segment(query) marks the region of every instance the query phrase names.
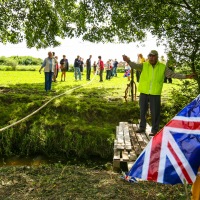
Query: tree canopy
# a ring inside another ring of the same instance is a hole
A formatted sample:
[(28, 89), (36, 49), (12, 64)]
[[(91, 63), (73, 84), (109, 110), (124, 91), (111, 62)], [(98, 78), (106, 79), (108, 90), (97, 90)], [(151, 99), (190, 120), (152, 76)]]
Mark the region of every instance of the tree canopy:
[[(200, 54), (199, 50), (200, 40), (200, 6), (198, 0), (107, 0), (19, 0), (1, 0), (0, 7), (1, 16), (0, 17), (0, 42), (5, 43), (9, 42), (14, 44), (25, 40), (28, 47), (45, 48), (49, 46), (59, 46), (59, 38), (65, 38), (80, 37), (84, 40), (95, 42), (127, 42), (144, 41), (147, 33), (148, 32), (159, 37), (158, 43), (165, 43), (167, 48), (179, 62), (185, 61), (190, 66), (193, 73), (200, 74)], [(200, 80), (197, 78), (198, 85), (200, 90)]]

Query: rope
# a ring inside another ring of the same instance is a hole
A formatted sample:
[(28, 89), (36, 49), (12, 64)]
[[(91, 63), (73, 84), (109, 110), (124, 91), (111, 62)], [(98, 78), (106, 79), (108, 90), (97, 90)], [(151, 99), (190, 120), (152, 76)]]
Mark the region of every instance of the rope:
[(94, 77), (87, 83), (76, 87), (69, 90), (63, 93), (53, 97), (43, 105), (36, 110), (32, 112), (32, 113), (21, 119), (17, 121), (12, 124), (9, 125), (5, 127), (0, 129), (0, 133), (1, 132), (14, 126), (24, 121), (32, 116), (37, 113), (46, 106), (52, 101), (57, 98), (69, 93), (82, 87), (86, 87), (84, 86), (91, 84), (96, 76), (97, 73), (95, 73)]

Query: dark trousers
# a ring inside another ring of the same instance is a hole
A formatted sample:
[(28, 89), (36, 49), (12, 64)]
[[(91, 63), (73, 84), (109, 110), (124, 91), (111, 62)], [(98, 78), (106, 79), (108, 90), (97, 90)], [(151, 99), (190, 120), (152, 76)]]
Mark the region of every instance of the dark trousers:
[(115, 75), (114, 74), (113, 67), (110, 71), (111, 77)]
[(100, 73), (99, 74), (101, 83), (103, 80), (103, 71), (105, 70), (101, 69), (100, 68)]
[(111, 70), (106, 70), (106, 80), (110, 80), (111, 76)]
[(113, 67), (113, 75), (116, 76), (117, 76), (117, 67)]
[(140, 96), (139, 100), (140, 110), (140, 128), (142, 129), (146, 129), (146, 116), (148, 109), (148, 105), (150, 104), (151, 119), (152, 123), (152, 127), (151, 132), (153, 133), (157, 133), (159, 129), (160, 117), (161, 98), (161, 95), (149, 95), (141, 93)]
[(52, 79), (53, 73), (51, 72), (45, 72), (45, 89), (46, 91), (51, 90)]
[(90, 80), (91, 68), (92, 67), (87, 67), (87, 71), (86, 78), (88, 80)]

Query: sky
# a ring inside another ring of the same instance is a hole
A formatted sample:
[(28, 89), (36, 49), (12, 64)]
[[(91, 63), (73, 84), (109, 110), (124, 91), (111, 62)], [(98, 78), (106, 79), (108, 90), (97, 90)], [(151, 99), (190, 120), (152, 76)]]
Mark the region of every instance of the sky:
[(72, 39), (68, 39), (62, 40), (62, 44), (59, 47), (42, 49), (38, 50), (35, 48), (27, 48), (25, 43), (20, 43), (15, 45), (11, 44), (5, 44), (7, 45), (0, 44), (0, 56), (7, 56), (5, 57), (14, 56), (32, 56), (37, 58), (46, 59), (48, 51), (53, 51), (58, 56), (58, 60), (62, 59), (62, 55), (65, 54), (68, 59), (70, 64), (73, 64), (74, 60), (78, 55), (84, 58), (84, 62), (92, 54), (92, 62), (98, 60), (98, 56), (101, 56), (103, 61), (105, 62), (109, 59), (117, 59), (118, 61), (122, 61), (122, 55), (126, 55), (130, 57), (132, 61), (137, 61), (137, 54), (142, 53), (145, 58), (147, 57), (148, 53), (152, 50), (157, 50), (159, 53), (159, 57), (163, 55), (166, 59), (165, 51), (163, 46), (156, 46), (156, 39), (149, 36), (146, 41), (142, 44), (138, 43), (120, 44), (113, 44), (93, 43), (81, 40), (76, 38)]

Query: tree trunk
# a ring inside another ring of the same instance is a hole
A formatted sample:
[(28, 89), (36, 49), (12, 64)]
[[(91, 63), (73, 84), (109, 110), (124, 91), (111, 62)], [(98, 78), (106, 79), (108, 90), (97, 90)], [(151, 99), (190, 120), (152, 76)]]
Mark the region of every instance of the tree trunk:
[(196, 80), (198, 85), (198, 94), (200, 94), (200, 78), (199, 76)]

